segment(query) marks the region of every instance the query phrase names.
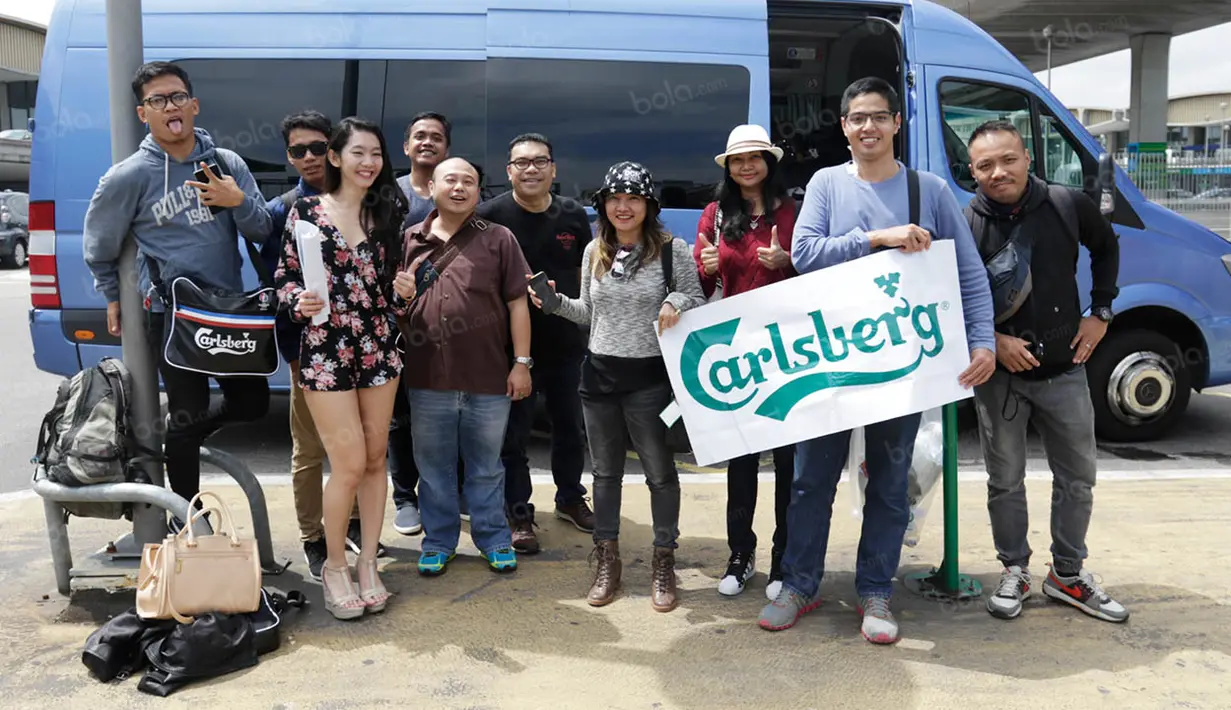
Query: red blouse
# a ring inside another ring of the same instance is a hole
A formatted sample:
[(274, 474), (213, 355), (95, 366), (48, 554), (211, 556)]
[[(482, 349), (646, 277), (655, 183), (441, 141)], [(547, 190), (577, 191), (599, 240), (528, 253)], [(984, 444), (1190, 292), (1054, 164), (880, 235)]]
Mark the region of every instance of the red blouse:
[[(772, 226), (776, 225), (780, 247), (789, 254), (795, 219), (795, 200), (786, 196), (772, 215), (772, 223), (762, 218), (758, 227), (749, 231), (736, 243), (723, 238), (719, 242), (719, 269), (714, 275), (707, 275), (702, 265), (701, 256), (702, 247), (699, 238), (694, 245), (694, 259), (703, 290), (707, 298), (712, 297), (721, 276), (724, 298), (796, 276), (796, 272), (790, 264), (779, 270), (769, 270), (762, 266), (758, 258), (757, 249), (770, 247)], [(712, 202), (707, 205), (700, 218), (697, 229), (712, 245), (715, 241), (714, 225), (718, 202)]]

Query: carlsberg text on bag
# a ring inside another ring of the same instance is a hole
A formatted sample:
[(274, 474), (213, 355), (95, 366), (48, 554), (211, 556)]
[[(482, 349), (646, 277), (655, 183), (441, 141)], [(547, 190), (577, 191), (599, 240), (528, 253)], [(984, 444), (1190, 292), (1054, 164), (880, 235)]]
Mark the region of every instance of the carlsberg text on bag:
[(909, 254), (896, 250), (882, 252), (728, 298), (684, 313), (678, 324), (660, 336), (661, 349), (698, 464), (705, 465), (924, 410), (973, 396), (957, 380), (970, 363), (953, 241), (937, 239), (926, 252)]

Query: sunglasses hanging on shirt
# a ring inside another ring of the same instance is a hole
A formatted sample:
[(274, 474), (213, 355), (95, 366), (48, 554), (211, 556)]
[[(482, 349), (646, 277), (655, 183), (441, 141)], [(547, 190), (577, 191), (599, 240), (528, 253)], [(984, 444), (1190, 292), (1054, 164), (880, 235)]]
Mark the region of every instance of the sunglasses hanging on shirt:
[(629, 247), (621, 247), (614, 257), (611, 272), (613, 278), (622, 278), (626, 271), (625, 263), (628, 257), (633, 253), (633, 249)]

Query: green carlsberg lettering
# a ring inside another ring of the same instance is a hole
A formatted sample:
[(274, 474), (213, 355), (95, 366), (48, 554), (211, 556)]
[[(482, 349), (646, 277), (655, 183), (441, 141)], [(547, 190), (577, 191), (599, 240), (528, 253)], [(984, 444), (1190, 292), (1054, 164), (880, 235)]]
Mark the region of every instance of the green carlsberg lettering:
[[(707, 409), (726, 412), (740, 409), (754, 400), (768, 381), (762, 365), (773, 362), (786, 380), (766, 397), (756, 409), (755, 414), (779, 421), (784, 421), (792, 409), (808, 396), (825, 389), (889, 382), (910, 375), (928, 358), (936, 357), (945, 346), (937, 311), (941, 304), (912, 305), (903, 295), (886, 311), (875, 316), (861, 318), (849, 325), (830, 325), (821, 309), (809, 312), (812, 330), (788, 342), (778, 322), (765, 325), (771, 347), (747, 351), (714, 362), (708, 367), (707, 378), (712, 390), (722, 395), (735, 395), (734, 401), (722, 401), (711, 395), (703, 385), (700, 371), (703, 357), (712, 346), (731, 346), (740, 323), (737, 318), (691, 332), (685, 340), (680, 362), (683, 384), (694, 400)], [(855, 356), (889, 352), (906, 344), (912, 333), (920, 342), (920, 350), (909, 364), (887, 371), (814, 371), (823, 361), (835, 365)], [(875, 284), (891, 299), (900, 289), (900, 274), (893, 273), (875, 278)]]

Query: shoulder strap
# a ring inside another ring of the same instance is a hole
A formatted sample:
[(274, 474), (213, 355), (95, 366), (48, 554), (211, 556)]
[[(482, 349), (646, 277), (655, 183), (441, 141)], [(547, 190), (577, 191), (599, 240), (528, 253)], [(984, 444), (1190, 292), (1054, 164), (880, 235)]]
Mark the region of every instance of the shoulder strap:
[(1050, 200), (1058, 213), (1069, 237), (1075, 243), (1079, 243), (1079, 224), (1074, 197), (1067, 186), (1057, 184), (1049, 184), (1048, 188)]
[(290, 210), (298, 196), (298, 190), (296, 186), (279, 196), (279, 198), (286, 210)]
[(438, 276), (442, 276), (450, 263), (460, 252), (463, 247), (478, 233), (487, 228), (488, 223), (476, 217), (473, 221), (475, 229), (465, 231), (460, 236), (456, 235), (447, 242), (434, 248), (428, 258), (431, 262)]
[(963, 213), (968, 223), (977, 248), (981, 255), (985, 254), (986, 240), (987, 235), (985, 222), (982, 216), (975, 211), (970, 203), (963, 209)]
[(909, 224), (920, 225), (920, 209), (919, 180), (918, 173), (914, 170), (908, 167), (907, 172), (909, 211)]
[(663, 252), (661, 257), (664, 280), (668, 295), (675, 290), (674, 276), (673, 271), (673, 252), (674, 236), (663, 246)]

